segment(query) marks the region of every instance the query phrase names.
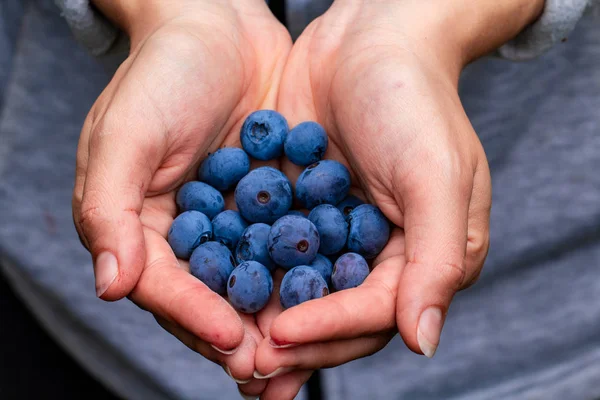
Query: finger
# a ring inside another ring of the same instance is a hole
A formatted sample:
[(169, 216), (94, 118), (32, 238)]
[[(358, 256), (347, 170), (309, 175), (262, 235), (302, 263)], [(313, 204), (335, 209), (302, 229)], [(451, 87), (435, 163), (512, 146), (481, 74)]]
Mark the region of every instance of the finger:
[(266, 388), (260, 397), (261, 400), (291, 400), (295, 399), (301, 388), (309, 379), (313, 372), (314, 371), (307, 371), (299, 370), (270, 379)]
[(121, 90), (114, 95), (107, 109), (94, 125), (89, 140), (89, 155), (80, 211), (78, 219), (93, 258), (97, 292), (98, 296), (106, 300), (116, 300), (128, 294), (135, 285), (145, 263), (144, 237), (139, 217), (144, 199), (154, 173), (157, 169), (166, 151), (166, 127), (159, 117), (152, 112), (153, 108), (144, 102), (140, 96), (131, 99), (130, 91)]
[(357, 338), (305, 344), (295, 347), (284, 349), (276, 349), (272, 347), (267, 339), (260, 343), (256, 355), (256, 368), (259, 373), (272, 379), (275, 376), (279, 376), (291, 370), (313, 370), (323, 368), (335, 367), (359, 358), (369, 356), (382, 349), (392, 339), (396, 332), (395, 328), (385, 332)]
[(475, 283), (479, 277), (489, 250), (490, 238), (490, 218), (492, 198), (491, 177), (488, 163), (482, 148), (481, 149), (481, 157), (474, 175), (473, 191), (472, 193), (469, 211), (466, 259), (466, 264), (467, 276), (461, 289), (463, 289)]
[(248, 382), (243, 384), (238, 384), (238, 390), (241, 396), (245, 399), (257, 399), (264, 391), (269, 383), (269, 380), (252, 379)]
[(309, 301), (288, 309), (276, 318), (272, 323), (269, 334), (273, 341), (274, 346), (279, 346), (336, 340), (357, 337), (395, 328), (395, 314), (397, 286), (404, 266), (404, 241), (401, 229), (396, 229), (393, 234), (384, 252), (380, 255), (380, 259), (385, 260), (376, 266), (364, 282), (358, 287), (337, 292), (322, 298)]
[(406, 266), (400, 278), (396, 312), (396, 319), (399, 331), (408, 347), (413, 351), (432, 357), (438, 346), (444, 319), (453, 296), (464, 285), (467, 275), (465, 260), (465, 254), (467, 242), (467, 229), (468, 211), (472, 186), (472, 168), (462, 165), (456, 160), (451, 159), (449, 163), (437, 165), (435, 161), (431, 162), (432, 167), (415, 174), (396, 185), (405, 208), (404, 217), (404, 227), (406, 238)]
[(155, 315), (180, 326), (200, 339), (209, 343), (224, 352), (229, 353), (238, 348), (244, 339), (245, 331), (241, 320), (233, 308), (220, 296), (212, 291), (199, 280), (180, 267), (167, 242), (160, 234), (145, 227), (144, 231), (148, 263), (143, 272), (142, 276), (129, 297), (142, 308), (151, 312)]

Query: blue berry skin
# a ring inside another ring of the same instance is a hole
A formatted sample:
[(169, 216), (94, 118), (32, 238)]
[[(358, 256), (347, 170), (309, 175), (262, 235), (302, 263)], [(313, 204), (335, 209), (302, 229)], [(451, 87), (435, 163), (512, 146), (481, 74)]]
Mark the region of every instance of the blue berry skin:
[(202, 244), (212, 239), (212, 226), (208, 217), (200, 211), (185, 211), (175, 218), (168, 232), (168, 241), (175, 255), (181, 259), (188, 260), (195, 248)]
[(351, 182), (349, 172), (345, 166), (338, 162), (333, 160), (323, 160), (311, 165), (304, 170), (299, 177), (296, 183), (296, 196), (301, 205), (307, 209), (311, 209), (320, 204), (337, 204), (348, 194)]
[(224, 199), (220, 192), (211, 186), (205, 183), (196, 181), (192, 181), (183, 185), (179, 190), (176, 197), (176, 203), (181, 211), (188, 211), (192, 210), (199, 211), (205, 214), (207, 217), (212, 218), (223, 210), (225, 206)]
[(244, 149), (233, 148), (223, 148), (208, 156), (203, 162), (199, 168), (198, 173), (198, 179), (212, 186), (220, 191), (225, 191), (234, 187), (250, 170), (250, 160)]
[(309, 266), (313, 268), (319, 272), (323, 277), (327, 284), (330, 285), (331, 283), (331, 279), (333, 264), (330, 259), (318, 253), (313, 261)]
[(328, 139), (325, 130), (320, 124), (310, 121), (301, 123), (289, 131), (284, 144), (284, 150), (287, 157), (292, 163), (301, 166), (307, 166), (321, 160), (327, 149), (328, 145)]
[(214, 217), (212, 221), (214, 241), (221, 243), (228, 247), (230, 251), (234, 251), (241, 236), (248, 225), (238, 212), (233, 210), (225, 210)]
[(334, 206), (327, 204), (323, 204), (314, 208), (310, 213), (308, 218), (315, 226), (319, 232), (320, 242), (319, 253), (326, 255), (334, 254), (342, 250), (345, 246), (348, 234), (348, 224), (340, 211)]
[(337, 291), (356, 287), (363, 283), (370, 271), (366, 260), (361, 255), (354, 253), (347, 253), (338, 258), (334, 265), (331, 279), (333, 288)]
[(249, 225), (243, 233), (237, 245), (235, 252), (236, 261), (239, 263), (246, 261), (256, 261), (261, 263), (271, 271), (275, 270), (278, 267), (270, 257), (268, 249), (268, 238), (271, 227), (269, 225), (262, 223), (257, 223), (255, 224)]
[(279, 158), (283, 153), (283, 145), (289, 131), (289, 127), (285, 118), (278, 112), (271, 110), (260, 110), (252, 113), (248, 116), (242, 126), (240, 136), (242, 146), (247, 153), (256, 159), (265, 161)]
[(314, 260), (318, 251), (320, 243), (318, 231), (312, 222), (305, 217), (286, 215), (279, 219), (272, 225), (268, 238), (268, 248), (271, 259), (280, 266), (288, 270), (298, 265), (308, 265)]
[(280, 286), (280, 302), (283, 308), (286, 309), (300, 304), (306, 301), (323, 297), (329, 294), (329, 290), (326, 282), (318, 271), (309, 266), (302, 265), (290, 269), (285, 275)]
[(236, 310), (249, 314), (258, 312), (267, 304), (273, 289), (273, 281), (270, 272), (265, 266), (258, 262), (254, 261), (246, 261), (235, 268), (229, 277), (227, 285), (227, 294), (232, 305)]
[(302, 217), (306, 218), (306, 214), (301, 211), (297, 210), (291, 210), (285, 215), (293, 215)]
[(231, 273), (236, 266), (235, 260), (227, 247), (221, 243), (215, 242), (207, 242), (197, 247), (193, 252), (190, 258), (190, 273), (205, 284), (213, 291), (221, 295), (227, 294), (227, 282)]
[(261, 167), (251, 171), (237, 185), (234, 196), (240, 214), (247, 220), (254, 223), (260, 222), (271, 224), (288, 212), (292, 204), (292, 190), (290, 182), (282, 172), (271, 167)]
[(352, 252), (358, 253), (368, 259), (375, 258), (383, 249), (389, 240), (390, 232), (390, 225), (388, 221), (381, 211), (376, 207), (370, 204), (363, 204), (353, 209), (349, 216), (348, 221), (350, 226), (347, 243), (347, 249)]
[(353, 195), (349, 195), (339, 203), (336, 206), (344, 216), (345, 219), (347, 220), (351, 211), (356, 207), (365, 203), (361, 199)]

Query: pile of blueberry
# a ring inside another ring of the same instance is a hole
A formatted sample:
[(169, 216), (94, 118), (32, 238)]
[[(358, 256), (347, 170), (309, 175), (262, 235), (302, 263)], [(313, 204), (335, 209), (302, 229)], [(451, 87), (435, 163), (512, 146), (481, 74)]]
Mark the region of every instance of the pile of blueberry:
[[(287, 270), (280, 287), (280, 303), (286, 309), (306, 301), (329, 295), (330, 288), (336, 291), (356, 287), (364, 281), (370, 271), (366, 259), (371, 259), (379, 254), (389, 239), (390, 225), (379, 209), (349, 194), (351, 183), (350, 174), (345, 166), (335, 160), (321, 160), (329, 144), (325, 130), (317, 122), (304, 122), (290, 130), (284, 116), (272, 110), (260, 110), (249, 115), (241, 128), (241, 143), (243, 148), (222, 148), (209, 155), (199, 168), (197, 181), (185, 183), (177, 194), (176, 201), (181, 213), (175, 218), (168, 234), (168, 240), (177, 258), (189, 260), (191, 273), (215, 292), (227, 296), (234, 308), (245, 313), (256, 313), (267, 304), (273, 289), (272, 273), (279, 267)], [(290, 161), (305, 168), (297, 180), (294, 200), (303, 209), (311, 210), (307, 217), (301, 210), (292, 210), (294, 195), (290, 181), (281, 171), (270, 167), (260, 167), (250, 171), (250, 156), (259, 160), (273, 160), (285, 154)], [(235, 189), (234, 196), (238, 211), (226, 210), (222, 192)]]

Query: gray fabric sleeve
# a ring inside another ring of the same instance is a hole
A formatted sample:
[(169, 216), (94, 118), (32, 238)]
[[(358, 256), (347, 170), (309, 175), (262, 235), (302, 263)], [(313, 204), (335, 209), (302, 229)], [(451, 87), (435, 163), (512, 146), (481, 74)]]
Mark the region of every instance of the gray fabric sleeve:
[(56, 5), (59, 7), (63, 16), (67, 21), (78, 42), (87, 48), (93, 55), (98, 56), (107, 53), (114, 43), (119, 35), (119, 30), (113, 25), (100, 13), (95, 10), (88, 0), (55, 0)]
[(544, 10), (542, 14), (538, 20), (523, 31), (514, 39), (499, 48), (497, 54), (501, 57), (511, 60), (518, 61), (522, 61), (534, 58), (544, 53), (557, 43), (566, 39), (582, 16), (585, 10), (594, 3), (598, 2), (595, 0), (546, 0)]

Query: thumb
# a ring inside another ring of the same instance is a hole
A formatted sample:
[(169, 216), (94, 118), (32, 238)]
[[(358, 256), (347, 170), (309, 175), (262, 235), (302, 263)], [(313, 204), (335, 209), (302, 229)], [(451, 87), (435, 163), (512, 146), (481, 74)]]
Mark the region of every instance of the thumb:
[(405, 208), (404, 226), (406, 245), (406, 265), (400, 278), (396, 310), (396, 320), (400, 334), (409, 348), (414, 351), (432, 357), (438, 346), (445, 316), (454, 295), (463, 285), (466, 278), (465, 255), (467, 240), (467, 226), (469, 202), (472, 185), (468, 179), (440, 184), (439, 177), (429, 172), (419, 177), (416, 185), (412, 185), (403, 197)]
[(76, 218), (93, 259), (97, 295), (105, 300), (117, 300), (127, 295), (135, 287), (145, 264), (145, 244), (140, 216), (145, 196), (153, 176), (166, 152), (163, 142), (165, 135), (160, 130), (163, 125), (134, 102), (123, 101), (118, 102), (118, 94), (104, 114), (92, 128), (89, 139), (89, 153), (81, 201)]

